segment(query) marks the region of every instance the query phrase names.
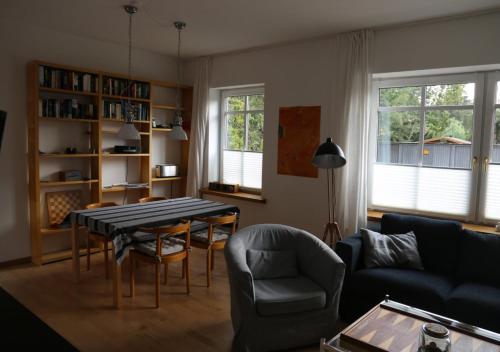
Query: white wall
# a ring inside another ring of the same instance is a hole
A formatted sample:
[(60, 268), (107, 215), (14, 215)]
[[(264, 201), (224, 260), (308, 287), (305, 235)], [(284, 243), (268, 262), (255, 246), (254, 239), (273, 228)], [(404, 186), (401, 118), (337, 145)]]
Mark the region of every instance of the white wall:
[[(231, 201), (242, 210), (242, 225), (267, 222), (280, 222), (304, 228), (319, 235), (326, 218), (325, 177), (321, 172), (318, 179), (278, 175), (276, 171), (278, 112), (280, 106), (322, 105), (322, 140), (328, 135), (327, 126), (329, 115), (331, 96), (330, 74), (333, 64), (332, 41), (325, 39), (243, 53), (214, 57), (212, 88), (264, 82), (266, 89), (266, 109), (263, 186), (267, 204), (257, 204), (241, 201)], [(0, 41), (2, 45), (0, 56), (0, 108), (9, 112), (4, 141), (0, 155), (0, 191), (2, 202), (0, 213), (0, 262), (30, 256), (30, 240), (28, 228), (28, 198), (26, 152), (26, 63), (34, 59), (111, 71), (126, 72), (126, 47), (52, 31), (0, 19)], [(377, 31), (375, 47), (375, 72), (385, 72), (500, 63), (500, 46), (496, 45), (500, 34), (500, 13), (478, 17)], [(134, 74), (148, 78), (175, 80), (175, 65), (171, 58), (143, 51), (134, 50)], [(193, 77), (193, 64), (187, 64), (185, 77)]]
[[(218, 197), (208, 197), (240, 206), (241, 213), (241, 225), (270, 222), (286, 224), (303, 228), (319, 235), (327, 219), (325, 174), (321, 171), (318, 179), (278, 175), (277, 170), (278, 107), (304, 105), (322, 105), (321, 140), (328, 136), (328, 120), (336, 117), (329, 115), (331, 96), (331, 73), (334, 58), (332, 40), (324, 39), (271, 48), (213, 57), (212, 88), (259, 83), (265, 83), (265, 116), (264, 139), (263, 192), (268, 204), (259, 204)], [(489, 15), (376, 31), (374, 73), (390, 72), (500, 63), (500, 48), (497, 44), (500, 33), (500, 13)], [(194, 63), (189, 63), (186, 73), (192, 78), (194, 74)]]
[[(0, 262), (31, 256), (28, 216), (27, 148), (26, 107), (26, 65), (29, 61), (37, 59), (51, 62), (115, 72), (127, 73), (127, 47), (53, 31), (0, 19), (0, 41), (1, 45), (0, 58), (0, 109), (8, 111), (8, 116), (4, 139), (0, 155), (0, 192), (1, 196), (0, 223)], [(161, 55), (139, 50), (133, 50), (134, 59), (133, 75), (160, 80), (175, 80), (175, 60)]]

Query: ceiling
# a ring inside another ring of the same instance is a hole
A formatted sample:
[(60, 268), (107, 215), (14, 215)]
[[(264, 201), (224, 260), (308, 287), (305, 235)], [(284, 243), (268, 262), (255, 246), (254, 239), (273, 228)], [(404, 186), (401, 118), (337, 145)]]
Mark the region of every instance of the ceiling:
[(500, 0), (276, 0), (73, 0), (3, 0), (0, 17), (41, 26), (55, 30), (127, 45), (127, 16), (122, 9), (122, 5), (135, 2), (140, 8), (134, 19), (134, 46), (153, 51), (171, 55), (176, 53), (176, 32), (171, 23), (176, 20), (187, 21), (187, 27), (184, 31), (182, 49), (184, 58), (238, 50), (329, 35), (335, 33), (364, 28), (382, 26), (491, 9), (500, 6)]

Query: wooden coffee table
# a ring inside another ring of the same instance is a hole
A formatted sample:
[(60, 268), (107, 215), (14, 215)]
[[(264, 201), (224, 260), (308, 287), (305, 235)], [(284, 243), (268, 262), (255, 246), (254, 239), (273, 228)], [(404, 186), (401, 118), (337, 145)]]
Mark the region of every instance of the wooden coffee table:
[(373, 308), (367, 313), (328, 342), (321, 341), (321, 352), (331, 351), (342, 352), (348, 351), (357, 352), (418, 352), (418, 343), (422, 325), (428, 322), (436, 322), (444, 325), (449, 329), (453, 352), (500, 352), (500, 334), (472, 326), (415, 308), (392, 301), (387, 299)]

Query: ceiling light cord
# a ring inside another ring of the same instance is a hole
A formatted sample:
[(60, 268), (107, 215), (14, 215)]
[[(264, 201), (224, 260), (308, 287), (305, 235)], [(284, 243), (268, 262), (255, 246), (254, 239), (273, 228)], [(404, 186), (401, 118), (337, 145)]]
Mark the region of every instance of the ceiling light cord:
[(176, 94), (176, 111), (174, 119), (174, 126), (182, 126), (181, 100), (181, 59), (181, 31), (186, 27), (186, 23), (179, 21), (175, 21), (174, 25), (178, 32), (177, 53), (177, 71)]
[(128, 69), (129, 85), (132, 78), (132, 38), (133, 14), (131, 11), (129, 14), (129, 19), (128, 38)]
[(179, 111), (180, 109), (180, 90), (181, 70), (180, 54), (181, 44), (181, 32), (182, 28), (180, 27), (183, 25), (178, 25), (176, 22), (176, 27), (178, 30), (178, 35), (177, 56), (177, 74), (176, 95), (176, 110)]
[(131, 97), (132, 75), (132, 49), (133, 17), (133, 12), (129, 12), (128, 44), (128, 82), (127, 86), (126, 91), (129, 97), (125, 112), (126, 120), (130, 122), (134, 120), (134, 112), (132, 106)]

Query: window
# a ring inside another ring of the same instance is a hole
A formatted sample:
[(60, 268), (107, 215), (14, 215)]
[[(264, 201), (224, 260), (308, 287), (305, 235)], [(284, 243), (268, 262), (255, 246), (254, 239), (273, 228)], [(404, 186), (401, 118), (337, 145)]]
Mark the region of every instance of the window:
[(262, 183), (263, 137), (264, 117), (264, 88), (260, 88), (227, 90), (222, 91), (222, 137), (221, 144), (222, 148), (221, 159), (221, 172), (222, 182), (226, 183), (239, 184), (242, 189), (262, 189)]
[[(473, 74), (380, 81), (375, 84), (375, 110), (373, 122), (372, 139), (374, 147), (370, 171), (369, 204), (370, 208), (385, 210), (408, 210), (419, 213), (438, 214), (447, 214), (461, 219), (483, 221), (500, 219), (500, 76), (495, 73), (485, 74)], [(485, 86), (484, 81), (490, 82)]]

